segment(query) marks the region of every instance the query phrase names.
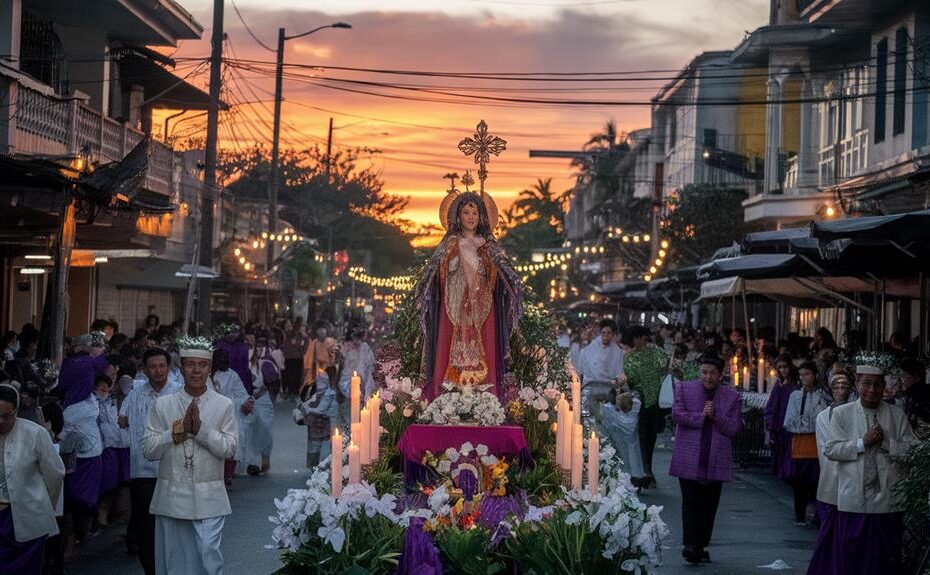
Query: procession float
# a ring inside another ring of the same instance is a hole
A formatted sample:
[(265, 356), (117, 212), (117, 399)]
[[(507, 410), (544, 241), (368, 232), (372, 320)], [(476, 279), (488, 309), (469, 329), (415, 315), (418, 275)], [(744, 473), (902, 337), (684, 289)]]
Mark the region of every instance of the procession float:
[(480, 121), (474, 135), (459, 142), (459, 149), (477, 164), (478, 190), (470, 177), (463, 178), (463, 191), (453, 184), (438, 210), (446, 235), (419, 273), (397, 313), (395, 339), (378, 353), (378, 391), (365, 399), (358, 378), (350, 378), (346, 428), (332, 430), (331, 456), (322, 461), (302, 488), (292, 489), (275, 502), (271, 548), (280, 549), (285, 573), (358, 574), (496, 574), (654, 573), (661, 562), (662, 541), (669, 531), (660, 516), (661, 508), (641, 503), (614, 449), (582, 411), (580, 382), (566, 363), (565, 351), (557, 346), (548, 312), (525, 295), (520, 278), (494, 236), (499, 212), (485, 185), (489, 160), (503, 151), (507, 142), (488, 133), (486, 122)]

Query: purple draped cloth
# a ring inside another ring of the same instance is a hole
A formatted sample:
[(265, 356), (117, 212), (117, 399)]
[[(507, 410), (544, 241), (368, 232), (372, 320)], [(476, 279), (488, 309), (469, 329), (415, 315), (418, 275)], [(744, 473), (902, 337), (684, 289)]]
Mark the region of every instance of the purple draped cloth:
[(94, 391), (94, 381), (97, 374), (104, 374), (109, 364), (107, 356), (103, 354), (93, 357), (86, 353), (80, 353), (65, 358), (60, 369), (58, 386), (64, 393), (64, 408), (84, 400)]
[(773, 387), (765, 411), (765, 427), (769, 434), (772, 448), (772, 462), (773, 472), (776, 477), (785, 481), (790, 481), (793, 473), (793, 461), (791, 455), (791, 434), (785, 430), (783, 425), (790, 395), (794, 391), (800, 388), (792, 383), (782, 384), (779, 380)]
[(413, 518), (405, 533), (404, 548), (398, 567), (397, 575), (442, 575), (443, 570), (439, 552), (430, 535), (423, 530), (425, 520), (421, 518)]
[(7, 575), (41, 575), (43, 566), (45, 542), (45, 536), (23, 542), (16, 541), (14, 534), (14, 528), (11, 508), (0, 511), (0, 573)]
[(99, 502), (102, 467), (102, 456), (86, 458), (77, 458), (74, 472), (66, 475), (64, 482), (64, 500), (66, 508), (70, 511), (75, 511), (81, 513), (91, 513), (95, 510)]
[(840, 565), (841, 559), (840, 547), (836, 539), (836, 518), (837, 510), (835, 506), (817, 500), (816, 505), (820, 526), (814, 552), (807, 570), (807, 575), (843, 575)]
[(837, 511), (835, 523), (836, 542), (840, 563), (836, 569), (836, 573), (854, 573), (858, 575), (882, 575), (905, 572), (902, 557), (903, 513), (871, 514), (852, 513)]
[(248, 394), (251, 396), (254, 390), (253, 379), (252, 373), (249, 364), (249, 350), (248, 346), (241, 338), (231, 342), (224, 338), (216, 341), (214, 345), (216, 349), (223, 349), (228, 353), (229, 359), (229, 368), (233, 370), (240, 378)]

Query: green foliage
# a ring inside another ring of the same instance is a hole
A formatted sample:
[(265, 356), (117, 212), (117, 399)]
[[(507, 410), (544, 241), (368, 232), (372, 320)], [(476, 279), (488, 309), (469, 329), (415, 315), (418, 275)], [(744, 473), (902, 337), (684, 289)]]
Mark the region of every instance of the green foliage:
[(315, 260), (316, 254), (312, 248), (303, 245), (294, 247), (289, 253), (291, 257), (283, 264), (285, 268), (293, 270), (296, 275), (298, 288), (307, 290), (322, 286), (324, 272), (321, 264)]
[(573, 575), (581, 573), (595, 573), (602, 575), (621, 573), (619, 563), (603, 558), (603, 540), (597, 532), (589, 533), (586, 519), (582, 518), (570, 525), (566, 520), (569, 515), (568, 510), (555, 510), (552, 516), (545, 522), (521, 523), (512, 532), (512, 537), (506, 538), (506, 548), (513, 560), (520, 565), (525, 575)]
[(482, 528), (464, 529), (444, 529), (435, 540), (443, 562), (444, 572), (454, 575), (491, 575), (502, 572), (505, 565), (489, 552), (490, 534), (487, 530)]
[(374, 487), (379, 496), (392, 493), (396, 494), (402, 492), (403, 482), (403, 477), (402, 473), (398, 472), (397, 462), (399, 453), (393, 446), (396, 442), (384, 444), (383, 442), (380, 451), (380, 457), (368, 469), (365, 475), (366, 481)]
[[(414, 263), (414, 254), (409, 242), (410, 238), (401, 228), (408, 223), (400, 219), (408, 199), (384, 192), (381, 174), (370, 166), (360, 166), (367, 151), (363, 149), (338, 150), (327, 159), (325, 150), (318, 146), (304, 150), (284, 150), (280, 157), (279, 203), (281, 216), (291, 223), (304, 235), (318, 240), (321, 250), (349, 250), (355, 261), (368, 261), (370, 272), (375, 275), (391, 275), (402, 271)], [(241, 151), (227, 151), (220, 156), (220, 179), (246, 211), (249, 204), (267, 205), (267, 192), (271, 175), (270, 152), (260, 146)]]
[(519, 329), (511, 336), (511, 368), (520, 386), (537, 387), (546, 383), (563, 389), (565, 384), (565, 363), (567, 350), (559, 347), (554, 336), (555, 318), (540, 304), (527, 301), (524, 307), (524, 313), (519, 324)]
[[(340, 521), (340, 526), (345, 530), (346, 538), (341, 553), (336, 553), (328, 543), (305, 544), (296, 552), (285, 552), (283, 560), (294, 572), (305, 572), (323, 575), (342, 575), (346, 573), (367, 573), (373, 575), (393, 575), (396, 571), (403, 545), (404, 529), (379, 514), (372, 518), (361, 512), (358, 517), (352, 519), (347, 516)], [(308, 528), (314, 534), (321, 525), (311, 517)]]
[(528, 500), (539, 506), (549, 505), (561, 495), (560, 487), (562, 483), (560, 470), (549, 457), (535, 459), (535, 466), (529, 470), (522, 470), (516, 465), (510, 467), (508, 471), (508, 478), (510, 486), (515, 490), (524, 490)]
[(717, 249), (731, 245), (734, 240), (743, 237), (755, 228), (745, 222), (742, 203), (747, 197), (746, 190), (706, 184), (685, 186), (679, 193), (677, 198), (669, 206), (669, 234), (672, 240), (670, 255), (671, 262), (677, 265), (692, 265), (700, 263), (711, 256)]
[(400, 353), (400, 368), (398, 373), (399, 377), (409, 377), (415, 383), (419, 383), (422, 358), (423, 342), (423, 336), (420, 327), (416, 309), (416, 302), (412, 291), (407, 293), (395, 310), (395, 335)]
[(928, 520), (930, 520), (930, 500), (928, 496), (930, 492), (930, 441), (924, 440), (913, 446), (904, 457), (901, 465), (905, 474), (903, 479), (898, 483), (894, 490), (895, 495), (904, 513), (905, 531), (908, 536), (905, 542), (905, 555), (912, 559), (918, 559), (925, 550), (925, 539), (928, 534)]

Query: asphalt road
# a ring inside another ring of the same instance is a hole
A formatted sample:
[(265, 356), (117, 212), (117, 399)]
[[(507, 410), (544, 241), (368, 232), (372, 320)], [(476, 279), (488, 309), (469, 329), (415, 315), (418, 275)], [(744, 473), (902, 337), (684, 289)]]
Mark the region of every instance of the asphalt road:
[[(274, 498), (282, 498), (289, 488), (302, 487), (310, 472), (305, 468), (306, 428), (294, 424), (290, 415), (293, 404), (276, 404), (275, 439), (270, 472), (258, 477), (241, 476), (236, 478), (229, 494), (233, 512), (226, 520), (223, 534), (222, 551), (225, 561), (225, 574), (230, 575), (267, 575), (282, 567), (277, 551), (264, 548), (271, 540), (272, 525), (267, 518), (274, 513)], [(107, 528), (96, 537), (76, 548), (75, 557), (64, 566), (66, 575), (131, 575), (144, 573), (136, 560), (127, 556), (123, 539), (126, 524), (122, 522)]]
[[(681, 558), (681, 501), (677, 480), (664, 474), (668, 467), (670, 451), (661, 445), (655, 456), (654, 468), (659, 473), (657, 489), (648, 490), (641, 497), (645, 503), (664, 506), (663, 517), (672, 531), (666, 541), (662, 573), (695, 575), (700, 572), (716, 575), (734, 575), (776, 573), (763, 567), (781, 559), (791, 568), (777, 574), (804, 574), (816, 539), (816, 529), (794, 526), (791, 490), (762, 469), (744, 470), (737, 472), (735, 481), (724, 487), (710, 551), (713, 563), (700, 566), (687, 566)], [(266, 518), (274, 512), (273, 499), (284, 495), (289, 488), (301, 487), (309, 474), (305, 467), (306, 428), (295, 426), (290, 419), (290, 405), (279, 404), (276, 409), (275, 444), (270, 472), (263, 477), (238, 477), (230, 494), (233, 512), (226, 520), (222, 546), (227, 575), (268, 575), (281, 567), (277, 552), (264, 547), (270, 543), (271, 525)], [(142, 574), (136, 559), (126, 556), (122, 539), (125, 523), (110, 526), (97, 537), (78, 547), (74, 558), (65, 568), (67, 575)]]

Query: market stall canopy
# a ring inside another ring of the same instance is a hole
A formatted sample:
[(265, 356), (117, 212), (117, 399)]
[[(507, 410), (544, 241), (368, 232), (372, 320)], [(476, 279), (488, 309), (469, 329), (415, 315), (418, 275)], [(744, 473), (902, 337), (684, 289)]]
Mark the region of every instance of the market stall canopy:
[(899, 214), (880, 216), (872, 216), (815, 222), (811, 223), (811, 235), (822, 240), (845, 239), (862, 239), (885, 240), (897, 243), (905, 246), (915, 242), (930, 243), (930, 209)]
[(698, 268), (697, 279), (706, 280), (730, 277), (737, 277), (754, 279), (763, 278), (784, 277), (796, 275), (812, 275), (822, 271), (810, 259), (804, 256), (793, 254), (753, 254), (739, 257), (717, 259)]
[[(709, 300), (746, 295), (765, 296), (779, 301), (794, 302), (811, 302), (848, 303), (858, 307), (863, 307), (847, 296), (857, 293), (873, 293), (881, 289), (881, 283), (853, 277), (813, 277), (796, 277), (757, 279), (746, 279), (738, 277), (730, 277), (707, 281), (701, 284), (701, 294), (699, 300)], [(902, 280), (891, 280), (884, 283), (885, 292), (889, 295), (914, 298), (919, 297), (919, 287), (916, 281)]]

